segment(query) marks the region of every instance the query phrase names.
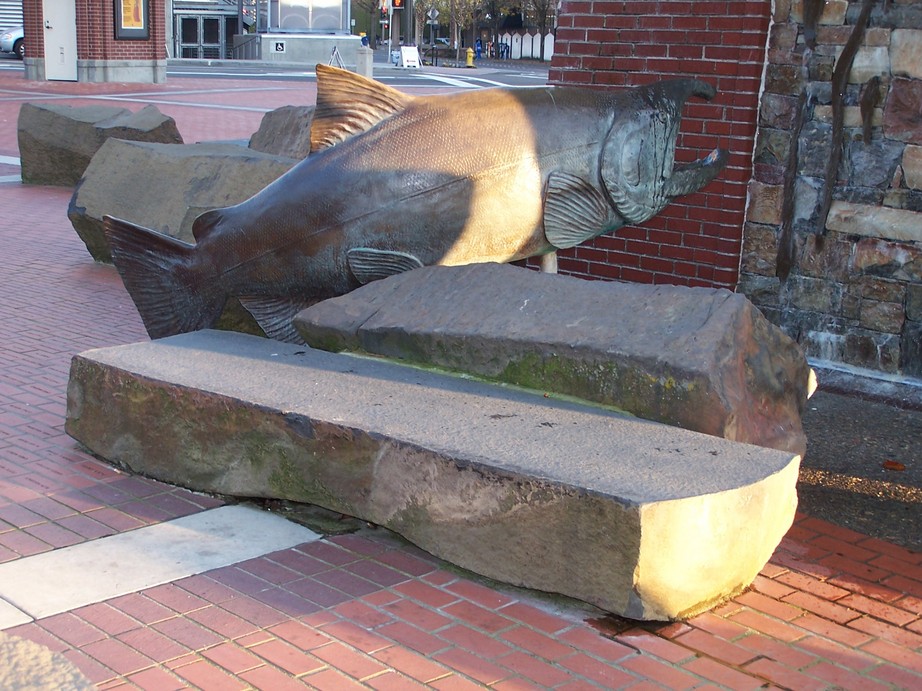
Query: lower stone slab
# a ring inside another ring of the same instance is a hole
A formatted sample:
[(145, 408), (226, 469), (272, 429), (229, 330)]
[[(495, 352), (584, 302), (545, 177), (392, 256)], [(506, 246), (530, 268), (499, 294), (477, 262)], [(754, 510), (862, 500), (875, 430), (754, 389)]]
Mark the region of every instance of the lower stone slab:
[(746, 587), (765, 564), (794, 519), (798, 455), (735, 442), (503, 386), (435, 373), (377, 360), (330, 353), (229, 332), (202, 331), (150, 342), (85, 352), (73, 358), (68, 393), (66, 431), (97, 455), (139, 473), (198, 490), (238, 496), (273, 497), (315, 504), (390, 528), (436, 556), (493, 579), (581, 599), (611, 612), (638, 619), (680, 619), (701, 612)]

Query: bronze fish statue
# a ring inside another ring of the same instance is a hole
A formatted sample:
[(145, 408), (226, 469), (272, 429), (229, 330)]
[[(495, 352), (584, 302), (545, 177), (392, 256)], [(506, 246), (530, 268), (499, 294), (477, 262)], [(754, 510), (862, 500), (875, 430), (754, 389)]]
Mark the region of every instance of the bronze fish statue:
[(642, 223), (663, 209), (674, 197), (694, 192), (713, 179), (726, 164), (727, 152), (715, 149), (706, 158), (680, 167), (674, 159), (682, 107), (691, 96), (713, 99), (715, 89), (697, 80), (673, 80), (616, 92), (571, 87), (497, 88), (415, 97), (344, 70), (317, 65), (317, 104), (311, 127), (311, 155), (255, 195), (238, 205), (204, 212), (193, 224), (194, 245), (116, 218), (105, 218), (105, 232), (115, 263), (152, 339), (214, 326), (230, 296), (238, 299), (270, 338), (299, 340), (291, 320), (297, 312), (323, 299), (341, 295), (371, 281), (422, 266), (513, 261), (570, 247), (627, 224)]

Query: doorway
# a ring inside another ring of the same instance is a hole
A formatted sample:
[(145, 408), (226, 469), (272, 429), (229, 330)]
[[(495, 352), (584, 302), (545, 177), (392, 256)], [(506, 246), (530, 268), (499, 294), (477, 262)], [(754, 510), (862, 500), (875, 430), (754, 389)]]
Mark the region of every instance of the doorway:
[(224, 59), (225, 35), (224, 17), (220, 15), (215, 16), (200, 15), (177, 15), (176, 20), (176, 35), (178, 39), (177, 57), (199, 59)]
[(45, 80), (77, 81), (77, 41), (75, 0), (42, 0), (43, 22), (43, 35), (45, 62)]

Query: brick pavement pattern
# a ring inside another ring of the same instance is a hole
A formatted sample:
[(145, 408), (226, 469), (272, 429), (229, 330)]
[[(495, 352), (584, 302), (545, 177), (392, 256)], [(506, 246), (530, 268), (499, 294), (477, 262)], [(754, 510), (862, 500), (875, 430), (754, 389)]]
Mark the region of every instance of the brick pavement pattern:
[[(922, 689), (922, 555), (801, 514), (771, 560), (748, 591), (708, 613), (682, 623), (637, 625), (573, 602), (490, 583), (454, 569), (382, 530), (369, 528), (296, 547), (8, 629), (65, 655), (101, 689), (412, 689), (546, 689), (675, 688)], [(93, 262), (65, 216), (72, 190), (22, 186), (16, 182), (0, 184), (0, 274), (3, 278), (0, 330), (0, 563), (213, 508), (224, 501), (119, 472), (81, 451), (63, 431), (69, 360), (83, 350), (147, 339), (142, 324), (114, 269)], [(186, 141), (245, 138), (257, 128), (263, 111), (280, 105), (310, 103), (313, 90), (305, 83), (175, 79), (163, 86), (27, 83), (14, 71), (0, 73), (0, 155), (16, 156), (15, 121), (21, 102), (52, 98), (73, 105), (100, 97), (135, 108), (148, 101), (175, 117)]]

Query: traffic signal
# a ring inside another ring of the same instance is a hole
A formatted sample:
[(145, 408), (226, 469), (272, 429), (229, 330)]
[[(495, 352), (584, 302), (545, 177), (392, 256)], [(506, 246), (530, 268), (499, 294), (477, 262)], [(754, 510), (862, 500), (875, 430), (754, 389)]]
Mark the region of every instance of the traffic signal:
[(397, 11), (398, 10), (402, 10), (404, 6), (404, 0), (391, 0), (392, 4), (393, 10)]

